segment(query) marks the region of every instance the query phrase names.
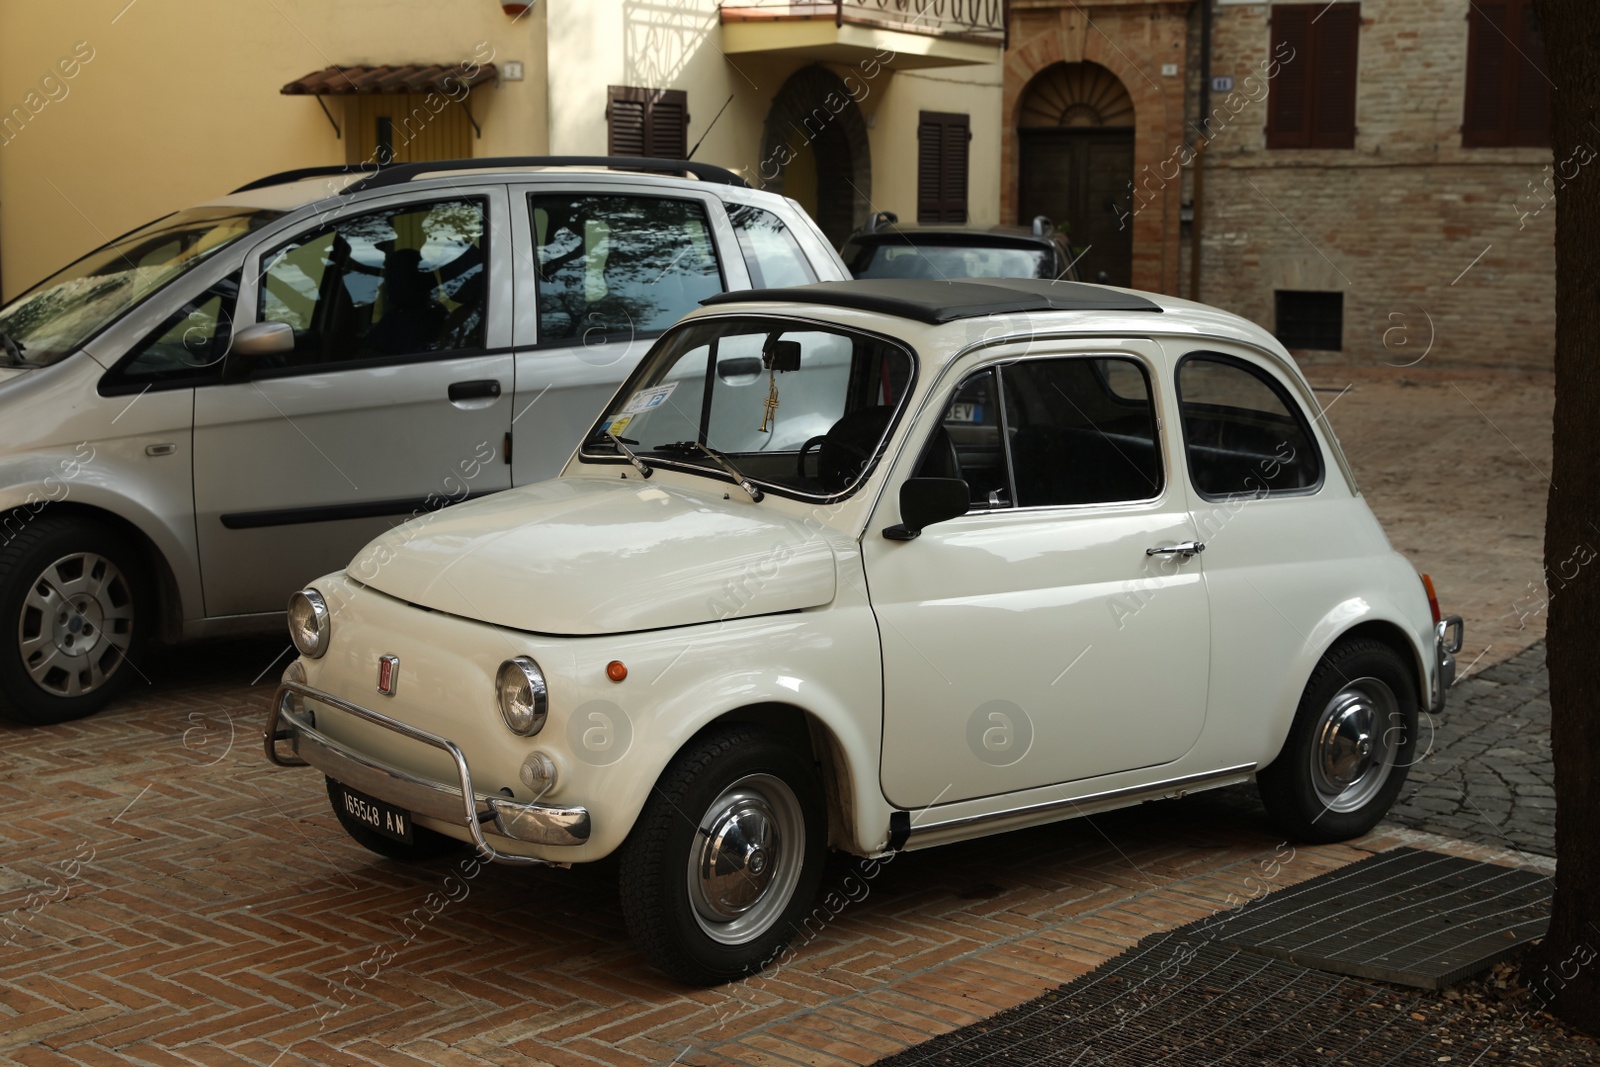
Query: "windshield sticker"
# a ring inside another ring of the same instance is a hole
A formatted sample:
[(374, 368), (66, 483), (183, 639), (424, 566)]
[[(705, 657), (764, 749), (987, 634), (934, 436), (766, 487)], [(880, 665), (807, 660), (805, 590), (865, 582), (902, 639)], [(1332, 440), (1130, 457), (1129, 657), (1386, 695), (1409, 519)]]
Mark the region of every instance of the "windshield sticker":
[(624, 415), (613, 419), (606, 428), (605, 432), (614, 436), (622, 436), (633, 419), (633, 415)]
[(663, 385), (638, 391), (633, 395), (619, 414), (629, 415), (645, 413), (664, 405), (678, 385), (676, 380)]

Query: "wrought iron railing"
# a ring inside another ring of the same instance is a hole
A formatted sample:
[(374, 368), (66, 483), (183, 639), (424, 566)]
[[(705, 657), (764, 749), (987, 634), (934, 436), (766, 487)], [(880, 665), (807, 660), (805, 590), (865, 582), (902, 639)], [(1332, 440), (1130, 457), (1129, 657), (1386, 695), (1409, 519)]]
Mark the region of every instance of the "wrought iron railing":
[(762, 17), (808, 19), (832, 17), (836, 25), (862, 24), (933, 36), (978, 37), (1003, 42), (1006, 29), (1006, 0), (837, 0), (813, 2), (792, 2), (788, 0), (724, 0), (722, 7), (727, 14), (758, 18)]

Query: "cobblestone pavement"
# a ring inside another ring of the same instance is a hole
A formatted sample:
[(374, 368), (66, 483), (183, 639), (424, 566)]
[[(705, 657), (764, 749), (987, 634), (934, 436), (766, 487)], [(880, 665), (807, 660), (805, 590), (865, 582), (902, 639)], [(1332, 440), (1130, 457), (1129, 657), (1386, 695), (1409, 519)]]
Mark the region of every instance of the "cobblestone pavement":
[[(1099, 965), (1148, 934), (1172, 928), (1407, 840), (1410, 832), (1392, 828), (1342, 846), (1290, 847), (1256, 809), (1205, 794), (896, 857), (853, 892), (824, 896), (790, 960), (770, 973), (714, 990), (683, 989), (655, 977), (628, 942), (617, 906), (614, 865), (532, 871), (487, 867), (459, 858), (412, 866), (387, 863), (348, 840), (331, 814), (319, 775), (267, 766), (258, 740), (270, 683), (248, 684), (282, 648), (270, 642), (191, 646), (147, 667), (157, 682), (92, 720), (35, 730), (0, 729), (0, 1062), (52, 1067), (63, 1064), (664, 1064), (839, 1067), (867, 1062), (1028, 1000)], [(850, 867), (839, 861), (828, 875), (836, 887)]]
[(1424, 717), (1422, 741), (1431, 741), (1431, 752), (1411, 768), (1405, 788), (1389, 816), (1392, 822), (1450, 837), (1545, 856), (1554, 856), (1555, 799), (1550, 741), (1549, 681), (1545, 663), (1545, 647), (1542, 641), (1519, 654), (1458, 681), (1441, 716)]

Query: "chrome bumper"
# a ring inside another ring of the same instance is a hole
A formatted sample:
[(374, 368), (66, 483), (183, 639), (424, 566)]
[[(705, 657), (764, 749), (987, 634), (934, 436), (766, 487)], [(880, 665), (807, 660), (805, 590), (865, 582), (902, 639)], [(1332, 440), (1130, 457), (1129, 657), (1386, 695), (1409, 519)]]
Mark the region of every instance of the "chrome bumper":
[(1437, 671), (1436, 676), (1436, 690), (1433, 695), (1431, 711), (1438, 712), (1445, 706), (1447, 690), (1453, 685), (1456, 678), (1456, 665), (1455, 654), (1462, 650), (1464, 639), (1464, 621), (1459, 615), (1443, 617), (1435, 626)]
[[(284, 682), (274, 696), (264, 737), (266, 757), (274, 764), (287, 767), (312, 766), (345, 785), (417, 814), (464, 826), (483, 857), (506, 864), (535, 865), (553, 862), (501, 852), (486, 842), (481, 825), (491, 821), (499, 835), (515, 840), (550, 846), (582, 845), (591, 837), (590, 817), (586, 808), (540, 805), (476, 793), (465, 756), (453, 742), (297, 682)], [(421, 777), (384, 764), (344, 746), (316, 729), (314, 714), (302, 704), (306, 698), (444, 751), (455, 765), (459, 783), (448, 784)], [(285, 757), (278, 748), (280, 742), (289, 742), (295, 757)]]

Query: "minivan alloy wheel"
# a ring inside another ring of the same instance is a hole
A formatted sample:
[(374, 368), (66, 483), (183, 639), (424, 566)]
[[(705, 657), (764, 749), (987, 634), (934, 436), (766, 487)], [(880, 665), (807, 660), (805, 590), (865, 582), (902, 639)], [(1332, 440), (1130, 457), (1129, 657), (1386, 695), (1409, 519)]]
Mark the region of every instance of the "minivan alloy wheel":
[(43, 570), (31, 585), (23, 600), (17, 635), (18, 648), (25, 669), (38, 687), (55, 696), (78, 697), (101, 688), (121, 666), (129, 650), (134, 624), (134, 601), (128, 581), (110, 558), (88, 551), (62, 556)]

